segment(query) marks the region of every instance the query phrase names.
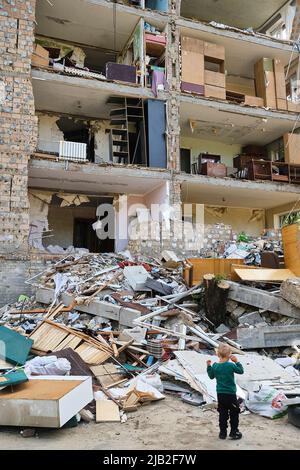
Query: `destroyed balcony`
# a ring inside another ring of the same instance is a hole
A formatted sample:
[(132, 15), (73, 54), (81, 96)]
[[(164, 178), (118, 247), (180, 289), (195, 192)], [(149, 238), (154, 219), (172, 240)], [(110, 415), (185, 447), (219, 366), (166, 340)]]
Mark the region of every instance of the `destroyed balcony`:
[[(118, 95), (108, 95), (104, 92), (96, 92), (95, 100), (86, 100), (83, 89), (82, 102), (85, 108), (80, 107), (81, 115), (71, 114), (72, 108), (69, 114), (62, 114), (52, 111), (50, 103), (51, 96), (46, 96), (48, 112), (38, 112), (38, 140), (36, 157), (57, 160), (75, 161), (84, 163), (91, 162), (99, 164), (121, 164), (155, 168), (167, 168), (167, 162), (165, 101)], [(60, 109), (68, 110), (68, 101), (65, 101), (66, 96), (61, 89)], [(93, 118), (84, 117), (84, 110), (89, 116), (95, 114)], [(40, 95), (37, 89), (36, 102)], [(58, 106), (53, 102), (55, 111)], [(77, 92), (75, 104), (79, 97)], [(44, 85), (44, 81), (36, 83)], [(63, 90), (67, 88), (63, 82)], [(72, 98), (69, 103), (72, 107)], [(97, 117), (100, 109), (101, 114)]]
[[(296, 73), (298, 62), (292, 54), (293, 49), (291, 45), (278, 43), (268, 40), (256, 40), (255, 36), (235, 38), (231, 35), (226, 35), (220, 31), (202, 30), (200, 27), (181, 26), (181, 92), (185, 95), (217, 100), (221, 102), (231, 102), (248, 108), (264, 108), (277, 112), (298, 112), (300, 108), (297, 92)], [(239, 60), (243, 56), (243, 61)]]
[(224, 0), (220, 1), (200, 0), (181, 0), (181, 16), (209, 24), (219, 24), (221, 28), (231, 27), (241, 31), (258, 32), (272, 36), (279, 39), (291, 39), (292, 28), (295, 15), (296, 7), (295, 0), (270, 0), (263, 2), (259, 0), (255, 0), (251, 2), (251, 9), (247, 0)]

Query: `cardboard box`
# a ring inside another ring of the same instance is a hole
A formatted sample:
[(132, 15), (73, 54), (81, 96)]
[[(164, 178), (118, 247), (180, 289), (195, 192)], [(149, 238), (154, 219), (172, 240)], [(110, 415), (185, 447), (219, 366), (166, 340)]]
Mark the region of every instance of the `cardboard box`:
[(277, 98), (277, 109), (279, 110), (283, 110), (287, 111), (288, 109), (288, 104), (286, 99), (281, 99)]
[(284, 141), (285, 155), (285, 162), (291, 164), (300, 164), (300, 134), (296, 134), (286, 133), (283, 137)]
[(12, 392), (10, 388), (5, 389), (0, 392), (0, 405), (1, 409), (0, 418), (0, 425), (9, 426), (60, 428), (73, 417), (89, 403), (93, 400), (92, 378), (85, 376), (37, 376), (29, 378), (30, 380), (13, 388)]
[(205, 97), (209, 97), (213, 98), (222, 99), (226, 100), (226, 92), (225, 88), (218, 87), (209, 85), (205, 85)]
[(264, 102), (263, 98), (252, 96), (245, 95), (245, 102), (244, 100), (245, 105), (253, 106), (262, 107), (264, 106)]
[(205, 80), (205, 84), (208, 85), (216, 86), (218, 87), (225, 88), (225, 74), (220, 73), (207, 70), (205, 70), (204, 74)]
[(287, 100), (285, 99), (287, 98), (286, 91), (286, 87), (285, 74), (284, 67), (282, 63), (279, 59), (274, 59), (274, 69), (275, 77), (276, 95), (277, 99)]
[(277, 109), (275, 78), (273, 61), (272, 59), (262, 58), (255, 65), (255, 72), (256, 90), (258, 96), (264, 99), (265, 106), (273, 109)]
[(34, 51), (32, 55), (32, 65), (35, 66), (39, 66), (41, 67), (50, 65), (49, 64), (49, 51), (44, 48), (38, 44), (36, 44), (35, 47)]
[(208, 42), (204, 42), (204, 56), (212, 59), (216, 59), (220, 61), (225, 61), (225, 48), (224, 46)]
[(181, 41), (182, 41), (181, 68), (181, 78), (182, 82), (198, 85), (204, 85), (204, 64), (203, 45), (203, 41), (193, 38), (183, 37)]

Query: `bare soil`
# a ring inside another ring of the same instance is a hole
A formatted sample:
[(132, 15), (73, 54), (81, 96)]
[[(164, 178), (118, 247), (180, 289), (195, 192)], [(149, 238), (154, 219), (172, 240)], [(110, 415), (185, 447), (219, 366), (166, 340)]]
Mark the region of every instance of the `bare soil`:
[(261, 449), (300, 449), (300, 429), (288, 423), (287, 417), (276, 420), (272, 420), (252, 414), (240, 415), (240, 429), (243, 434), (243, 439), (239, 441), (232, 441), (228, 439), (224, 441), (218, 440), (218, 414), (216, 410), (203, 411), (199, 408), (183, 403), (178, 397), (168, 396), (164, 400), (141, 407), (136, 412), (127, 414), (128, 418), (126, 423), (81, 423), (75, 428), (52, 430), (38, 429), (38, 437), (22, 438), (18, 428), (0, 428), (0, 449), (26, 449), (30, 450), (47, 449), (121, 450), (130, 449), (158, 450), (221, 449)]

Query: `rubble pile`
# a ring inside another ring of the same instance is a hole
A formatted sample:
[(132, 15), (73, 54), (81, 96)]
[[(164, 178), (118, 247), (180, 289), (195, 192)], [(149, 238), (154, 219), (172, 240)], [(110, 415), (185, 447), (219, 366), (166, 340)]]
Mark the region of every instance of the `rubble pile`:
[[(179, 396), (185, 402), (202, 408), (215, 406), (217, 400), (214, 382), (206, 375), (206, 359), (214, 357), (215, 349), (222, 342), (228, 343), (245, 367), (245, 376), (238, 381), (238, 392), (241, 408), (256, 412), (257, 391), (266, 386), (283, 394), (287, 404), (279, 409), (286, 412), (290, 400), (300, 399), (300, 309), (281, 297), (279, 286), (270, 284), (244, 285), (206, 275), (202, 283), (189, 288), (183, 280), (183, 264), (173, 252), (166, 251), (159, 259), (146, 256), (132, 256), (129, 252), (100, 254), (71, 254), (27, 281), (36, 287), (36, 295), (31, 298), (21, 295), (15, 304), (3, 306), (0, 311), (0, 340), (6, 347), (1, 352), (1, 398), (9, 409), (0, 418), (0, 424), (28, 427), (59, 427), (76, 425), (80, 419), (86, 422), (126, 421), (128, 412), (133, 412), (146, 403), (163, 399), (168, 394)], [(37, 400), (47, 387), (50, 401), (54, 392), (57, 402), (72, 403), (67, 412), (45, 417), (43, 407), (37, 406)], [(14, 407), (22, 407), (22, 391), (36, 407), (36, 415), (25, 413), (21, 423), (13, 412)], [(216, 310), (219, 300), (224, 322), (217, 322), (215, 312), (209, 304), (213, 299)], [(61, 397), (56, 393), (58, 389), (63, 391)]]

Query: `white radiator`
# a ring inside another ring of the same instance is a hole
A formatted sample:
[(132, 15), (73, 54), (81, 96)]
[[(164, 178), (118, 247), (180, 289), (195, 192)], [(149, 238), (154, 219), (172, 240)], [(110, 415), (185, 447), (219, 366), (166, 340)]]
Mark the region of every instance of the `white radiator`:
[(83, 143), (64, 141), (60, 141), (59, 144), (59, 158), (66, 160), (77, 161), (86, 161), (87, 148), (87, 144)]

